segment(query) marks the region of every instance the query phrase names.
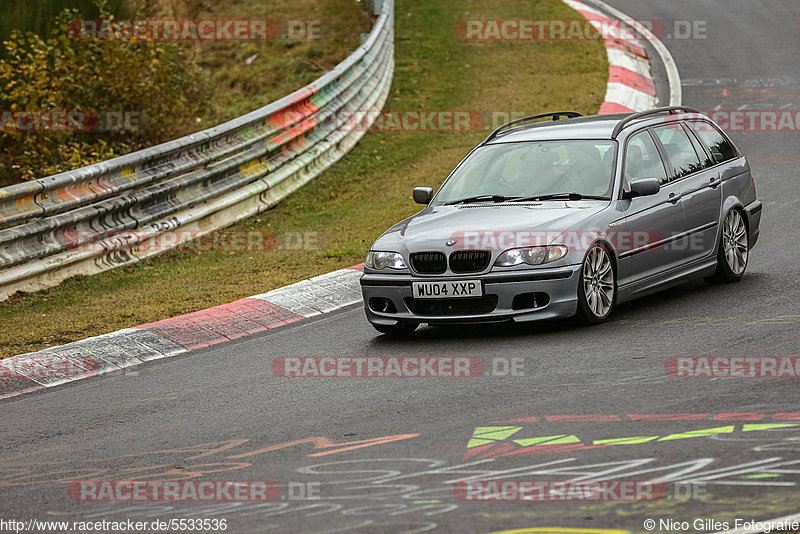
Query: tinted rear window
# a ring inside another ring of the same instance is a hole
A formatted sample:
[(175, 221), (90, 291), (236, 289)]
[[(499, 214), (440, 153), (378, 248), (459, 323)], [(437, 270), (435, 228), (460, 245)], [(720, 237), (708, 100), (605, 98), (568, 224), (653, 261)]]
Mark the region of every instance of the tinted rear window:
[(704, 122), (689, 122), (687, 124), (705, 144), (709, 149), (716, 164), (733, 159), (739, 156), (730, 142), (711, 124)]
[(715, 163), (709, 155), (706, 150), (700, 142), (696, 136), (689, 131), (689, 137), (694, 148), (696, 153), (700, 156), (703, 168), (707, 168), (713, 166)]

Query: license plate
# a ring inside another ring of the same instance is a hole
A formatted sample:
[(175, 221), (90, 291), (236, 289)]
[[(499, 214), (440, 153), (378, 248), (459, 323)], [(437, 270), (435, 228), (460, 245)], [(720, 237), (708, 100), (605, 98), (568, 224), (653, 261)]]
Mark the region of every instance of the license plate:
[(483, 295), (482, 290), (482, 283), (478, 280), (468, 280), (464, 281), (422, 282), (413, 282), (412, 287), (413, 293), (413, 297), (417, 299), (432, 299), (453, 298), (480, 297)]

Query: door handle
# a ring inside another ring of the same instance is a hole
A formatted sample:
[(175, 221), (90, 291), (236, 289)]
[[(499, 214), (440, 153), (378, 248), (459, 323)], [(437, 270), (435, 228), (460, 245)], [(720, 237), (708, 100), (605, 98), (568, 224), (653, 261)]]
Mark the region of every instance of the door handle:
[(709, 187), (715, 189), (720, 185), (721, 181), (719, 177), (715, 176), (710, 179), (709, 183)]
[(669, 197), (668, 198), (668, 202), (675, 204), (682, 198), (682, 193), (670, 193)]

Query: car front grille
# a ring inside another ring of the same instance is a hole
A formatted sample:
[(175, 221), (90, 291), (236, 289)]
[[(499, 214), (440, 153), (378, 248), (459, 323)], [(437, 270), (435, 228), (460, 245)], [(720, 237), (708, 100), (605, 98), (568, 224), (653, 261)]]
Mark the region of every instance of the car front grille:
[(415, 272), (426, 274), (441, 274), (445, 272), (447, 268), (447, 261), (445, 255), (441, 252), (423, 252), (419, 253), (412, 253), (410, 256), (411, 265)]
[(492, 254), (488, 251), (455, 251), (450, 256), (450, 268), (453, 273), (462, 273), (481, 272), (488, 266)]
[(405, 298), (405, 302), (409, 310), (416, 315), (429, 316), (455, 316), (478, 315), (488, 314), (495, 310), (498, 300), (498, 295), (486, 295), (479, 298), (443, 299), (421, 299)]

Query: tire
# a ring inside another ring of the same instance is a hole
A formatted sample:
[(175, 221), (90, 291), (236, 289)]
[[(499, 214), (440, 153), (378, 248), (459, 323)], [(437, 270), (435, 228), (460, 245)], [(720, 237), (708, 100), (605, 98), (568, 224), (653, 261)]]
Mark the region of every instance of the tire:
[(711, 283), (731, 283), (738, 282), (743, 276), (747, 266), (749, 257), (749, 233), (740, 210), (732, 209), (725, 217), (718, 247), (716, 272), (705, 280)]
[(597, 324), (606, 321), (610, 315), (616, 299), (616, 287), (614, 266), (609, 252), (602, 245), (596, 244), (590, 248), (585, 257), (580, 272), (580, 278), (578, 286), (578, 319), (585, 324)]
[(372, 324), (373, 327), (379, 332), (391, 337), (406, 337), (413, 333), (421, 323), (411, 322), (398, 322), (398, 324), (389, 326), (389, 325)]

